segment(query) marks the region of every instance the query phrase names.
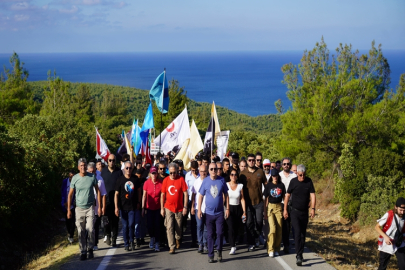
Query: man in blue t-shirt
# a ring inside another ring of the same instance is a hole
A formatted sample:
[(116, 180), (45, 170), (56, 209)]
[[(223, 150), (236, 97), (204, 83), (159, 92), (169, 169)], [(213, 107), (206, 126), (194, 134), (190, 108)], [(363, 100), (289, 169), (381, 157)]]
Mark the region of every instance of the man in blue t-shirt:
[[(217, 251), (218, 257), (218, 262), (222, 261), (223, 228), (224, 220), (224, 198), (226, 205), (225, 218), (228, 218), (229, 214), (229, 207), (228, 188), (223, 178), (217, 175), (217, 166), (214, 162), (209, 165), (209, 176), (205, 178), (199, 190), (200, 195), (198, 202), (198, 209), (201, 209), (202, 202), (205, 196), (206, 209), (205, 208), (208, 244), (208, 260), (210, 263), (214, 262), (214, 233), (215, 235), (214, 227), (216, 230), (216, 234), (218, 241)], [(200, 210), (198, 213), (200, 220), (202, 217), (202, 213)]]

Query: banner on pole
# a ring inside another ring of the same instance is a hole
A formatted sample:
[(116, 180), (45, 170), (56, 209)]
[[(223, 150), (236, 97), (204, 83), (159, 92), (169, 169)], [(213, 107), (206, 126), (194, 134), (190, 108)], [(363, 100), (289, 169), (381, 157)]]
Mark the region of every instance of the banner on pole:
[(221, 161), (225, 156), (227, 152), (227, 148), (229, 140), (230, 131), (221, 131), (219, 135), (216, 137), (217, 147), (217, 156), (219, 156)]

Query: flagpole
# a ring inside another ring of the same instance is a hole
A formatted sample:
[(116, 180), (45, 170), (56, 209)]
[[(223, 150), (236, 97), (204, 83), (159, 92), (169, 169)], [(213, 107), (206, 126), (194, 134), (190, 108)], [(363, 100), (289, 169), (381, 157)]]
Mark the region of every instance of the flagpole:
[[(161, 111), (161, 118), (160, 133), (160, 137), (159, 135), (160, 139), (159, 148), (159, 154), (161, 151), (161, 138), (163, 126), (163, 122), (162, 117), (163, 113)], [(164, 96), (165, 82), (166, 68), (164, 68), (163, 86), (162, 88), (163, 94), (163, 98)], [(163, 111), (163, 107), (164, 97), (161, 102), (162, 102), (162, 109)]]

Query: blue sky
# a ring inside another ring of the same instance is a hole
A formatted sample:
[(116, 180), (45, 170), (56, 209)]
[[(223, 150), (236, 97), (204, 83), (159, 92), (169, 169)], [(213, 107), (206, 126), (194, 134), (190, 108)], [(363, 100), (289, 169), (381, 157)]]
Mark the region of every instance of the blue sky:
[(399, 0), (350, 0), (299, 0), (273, 1), (208, 0), (202, 1), (178, 0), (28, 0), (21, 1), (9, 0), (0, 0), (0, 53), (10, 53), (14, 51), (21, 53), (50, 52), (129, 52), (152, 51), (240, 51), (275, 50), (298, 50), (311, 49), (322, 35), (330, 48), (335, 48), (340, 43), (351, 43), (356, 49), (369, 49), (372, 40), (382, 44), (384, 49), (405, 49), (405, 0)]

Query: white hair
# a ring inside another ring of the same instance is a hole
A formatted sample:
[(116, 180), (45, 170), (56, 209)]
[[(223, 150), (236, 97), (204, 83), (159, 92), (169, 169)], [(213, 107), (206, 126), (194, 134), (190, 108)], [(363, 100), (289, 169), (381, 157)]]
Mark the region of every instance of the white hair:
[(301, 164), (297, 166), (297, 172), (305, 172), (306, 170), (305, 166), (302, 164)]

